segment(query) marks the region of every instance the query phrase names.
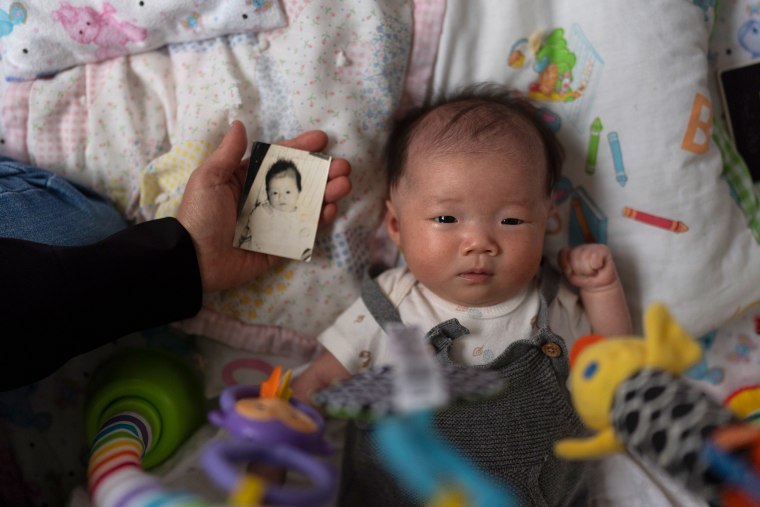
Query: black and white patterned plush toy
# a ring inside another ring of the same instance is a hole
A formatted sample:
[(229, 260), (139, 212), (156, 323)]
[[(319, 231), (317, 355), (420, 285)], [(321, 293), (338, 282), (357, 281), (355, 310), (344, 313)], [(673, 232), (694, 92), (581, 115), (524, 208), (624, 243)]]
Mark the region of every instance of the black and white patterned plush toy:
[(587, 439), (568, 439), (559, 441), (555, 448), (557, 455), (569, 459), (598, 458), (628, 449), (666, 472), (692, 492), (709, 500), (728, 505), (760, 505), (760, 477), (752, 465), (737, 454), (733, 454), (727, 442), (737, 440), (731, 435), (740, 435), (741, 445), (757, 446), (760, 441), (760, 428), (742, 423), (733, 413), (680, 375), (700, 359), (702, 350), (661, 305), (652, 305), (645, 315), (645, 337), (617, 337), (605, 339), (599, 336), (587, 336), (578, 341), (571, 352), (570, 386), (574, 405), (584, 424), (597, 433)]

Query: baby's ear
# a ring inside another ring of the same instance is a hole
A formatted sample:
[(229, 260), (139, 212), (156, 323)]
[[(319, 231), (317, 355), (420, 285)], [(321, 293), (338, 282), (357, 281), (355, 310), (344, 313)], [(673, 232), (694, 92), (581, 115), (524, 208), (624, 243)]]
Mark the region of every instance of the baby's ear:
[(396, 210), (391, 200), (386, 200), (386, 209), (385, 222), (388, 235), (391, 240), (398, 246), (400, 246), (400, 232), (399, 223)]
[(547, 201), (547, 209), (550, 217), (558, 214), (558, 210), (555, 201), (552, 196), (553, 195), (549, 195)]

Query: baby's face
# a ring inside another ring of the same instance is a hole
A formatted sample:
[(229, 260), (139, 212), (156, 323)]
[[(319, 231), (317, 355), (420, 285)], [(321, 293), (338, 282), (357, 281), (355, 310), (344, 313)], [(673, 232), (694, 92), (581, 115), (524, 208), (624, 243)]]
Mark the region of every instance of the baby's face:
[(299, 192), (295, 178), (291, 174), (284, 173), (274, 177), (270, 180), (268, 190), (268, 200), (271, 206), (276, 209), (283, 212), (293, 212), (296, 208)]
[(522, 292), (538, 270), (542, 254), (545, 230), (552, 202), (545, 192), (545, 172), (543, 157), (530, 154), (507, 154), (503, 152), (455, 153), (431, 153), (410, 151), (407, 161), (407, 171), (388, 201), (387, 225), (390, 236), (401, 248), (409, 268), (423, 285), (445, 300), (467, 307), (478, 307), (495, 305)]

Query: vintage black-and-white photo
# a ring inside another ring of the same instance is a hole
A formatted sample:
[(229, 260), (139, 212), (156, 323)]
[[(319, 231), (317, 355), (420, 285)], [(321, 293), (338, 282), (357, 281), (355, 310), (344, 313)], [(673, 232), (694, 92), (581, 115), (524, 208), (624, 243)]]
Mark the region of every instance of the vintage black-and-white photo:
[(234, 246), (254, 251), (305, 261), (309, 261), (311, 257), (330, 164), (330, 156), (281, 146), (258, 142), (253, 147), (234, 239)]

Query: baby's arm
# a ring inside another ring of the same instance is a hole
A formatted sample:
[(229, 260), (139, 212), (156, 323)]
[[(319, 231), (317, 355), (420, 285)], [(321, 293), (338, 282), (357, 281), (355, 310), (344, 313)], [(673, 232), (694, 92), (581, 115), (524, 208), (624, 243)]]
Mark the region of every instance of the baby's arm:
[(331, 385), (333, 382), (343, 380), (351, 376), (350, 372), (343, 366), (333, 354), (325, 350), (294, 380), (292, 386), (293, 394), (296, 398), (305, 402), (311, 403), (311, 395), (316, 392)]
[(609, 336), (632, 334), (632, 323), (623, 288), (615, 267), (609, 247), (602, 244), (585, 244), (572, 248), (565, 248), (560, 251), (558, 257), (559, 265), (570, 283), (579, 288), (581, 301), (594, 333)]

